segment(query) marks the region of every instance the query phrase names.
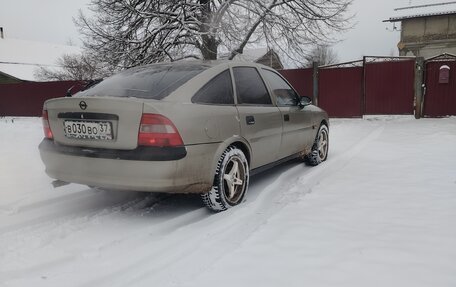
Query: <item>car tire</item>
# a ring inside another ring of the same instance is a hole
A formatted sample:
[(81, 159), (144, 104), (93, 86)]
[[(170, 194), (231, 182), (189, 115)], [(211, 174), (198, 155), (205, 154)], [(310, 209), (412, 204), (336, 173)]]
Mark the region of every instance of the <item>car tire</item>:
[(248, 188), (249, 182), (249, 169), (248, 162), (243, 152), (239, 149), (233, 146), (229, 146), (222, 154), (217, 164), (216, 171), (215, 169), (214, 183), (211, 190), (207, 193), (201, 195), (204, 204), (211, 210), (217, 212), (223, 211), (241, 203)]
[(329, 145), (329, 132), (328, 127), (323, 123), (320, 127), (313, 145), (310, 153), (305, 156), (305, 160), (306, 164), (311, 166), (315, 166), (326, 160), (328, 155)]

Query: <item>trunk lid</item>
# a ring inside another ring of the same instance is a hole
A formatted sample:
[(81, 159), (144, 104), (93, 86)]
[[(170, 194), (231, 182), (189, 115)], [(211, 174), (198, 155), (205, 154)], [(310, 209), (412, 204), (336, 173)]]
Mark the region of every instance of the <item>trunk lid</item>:
[(75, 146), (114, 149), (123, 149), (127, 150), (136, 148), (138, 141), (138, 132), (141, 118), (143, 111), (143, 101), (135, 98), (102, 97), (76, 97), (74, 98), (61, 98), (49, 100), (45, 102), (44, 107), (48, 112), (50, 127), (54, 136), (54, 140), (58, 143), (71, 146)]

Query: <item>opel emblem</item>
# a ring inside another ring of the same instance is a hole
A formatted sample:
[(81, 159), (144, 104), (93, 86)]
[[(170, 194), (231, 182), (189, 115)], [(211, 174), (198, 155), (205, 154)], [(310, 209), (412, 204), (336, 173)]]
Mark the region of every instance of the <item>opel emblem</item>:
[(87, 106), (86, 102), (85, 101), (81, 101), (79, 104), (79, 106), (82, 110), (86, 110)]

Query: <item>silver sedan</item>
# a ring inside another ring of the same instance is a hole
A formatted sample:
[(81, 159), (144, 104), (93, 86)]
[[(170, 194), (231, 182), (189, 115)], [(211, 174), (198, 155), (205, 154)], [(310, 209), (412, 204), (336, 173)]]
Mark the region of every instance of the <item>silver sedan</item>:
[(199, 193), (207, 206), (213, 211), (221, 211), (241, 203), (248, 188), (250, 176), (287, 160), (298, 157), (311, 166), (326, 160), (328, 154), (329, 134), (329, 123), (327, 114), (321, 109), (313, 105), (308, 97), (300, 97), (290, 84), (275, 70), (259, 64), (227, 61), (185, 61), (144, 66), (123, 71), (71, 97), (52, 99), (45, 102), (43, 110), (43, 124), (45, 137), (38, 148), (48, 176), (62, 181), (84, 184), (100, 188), (175, 193)]

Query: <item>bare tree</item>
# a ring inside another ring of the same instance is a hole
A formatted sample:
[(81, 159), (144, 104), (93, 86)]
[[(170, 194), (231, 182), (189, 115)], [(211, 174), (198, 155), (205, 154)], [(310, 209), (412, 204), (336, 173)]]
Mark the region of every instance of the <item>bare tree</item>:
[(100, 61), (95, 60), (93, 57), (83, 54), (75, 54), (73, 55), (64, 55), (57, 60), (56, 66), (61, 67), (58, 69), (54, 68), (42, 67), (38, 68), (35, 72), (36, 77), (41, 80), (52, 81), (75, 80), (88, 80), (102, 78), (110, 75), (111, 71), (105, 68)]
[(228, 52), (231, 59), (243, 51), (248, 44), (257, 43), (265, 45), (294, 60), (300, 62), (306, 51), (306, 45), (317, 43), (325, 43), (333, 41), (331, 33), (345, 30), (348, 26), (350, 17), (346, 13), (351, 0), (218, 0), (92, 0), (90, 8), (94, 17), (85, 16), (82, 12), (75, 21), (85, 37), (85, 47), (97, 54), (99, 59), (116, 68), (125, 68), (147, 63), (163, 61), (172, 61), (188, 57), (207, 59), (216, 59), (219, 51)]
[(312, 67), (312, 66), (314, 62), (318, 63), (318, 65), (327, 65), (336, 64), (339, 60), (337, 53), (330, 47), (327, 45), (317, 45), (313, 47), (309, 54), (304, 57), (306, 62), (304, 66), (307, 67)]

